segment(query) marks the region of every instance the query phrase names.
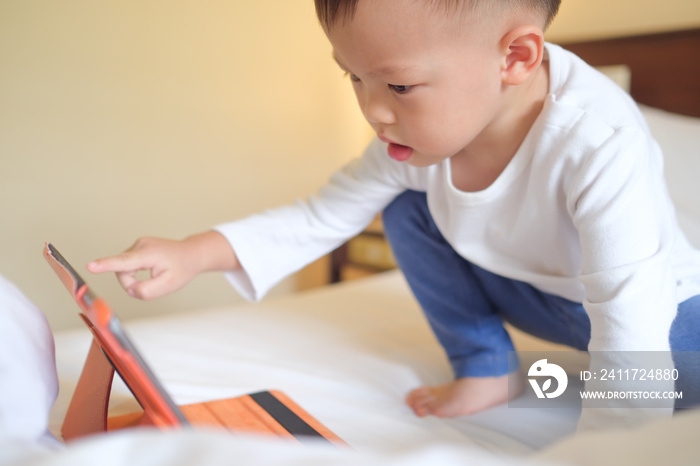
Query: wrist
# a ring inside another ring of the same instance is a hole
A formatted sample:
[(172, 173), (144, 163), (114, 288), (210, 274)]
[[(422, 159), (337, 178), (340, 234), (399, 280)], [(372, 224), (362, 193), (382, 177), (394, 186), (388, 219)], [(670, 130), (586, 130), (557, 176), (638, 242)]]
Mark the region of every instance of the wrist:
[(198, 273), (213, 271), (223, 271), (240, 269), (240, 265), (234, 252), (227, 239), (221, 234), (215, 231), (209, 231), (186, 237), (183, 241), (187, 246), (188, 254), (196, 268)]

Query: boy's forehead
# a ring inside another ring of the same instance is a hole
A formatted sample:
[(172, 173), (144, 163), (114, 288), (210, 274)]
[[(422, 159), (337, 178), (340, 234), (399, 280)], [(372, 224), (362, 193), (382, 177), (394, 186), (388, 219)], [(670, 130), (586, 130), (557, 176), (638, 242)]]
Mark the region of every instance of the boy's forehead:
[[(345, 21), (339, 21), (326, 32), (334, 48), (334, 57), (341, 67), (348, 70), (353, 61), (372, 62), (379, 65), (379, 69), (373, 71), (379, 74), (385, 73), (389, 70), (381, 68), (412, 68), (411, 59), (432, 53), (437, 49), (444, 50), (458, 41), (471, 29), (462, 27), (454, 28), (448, 25), (453, 21), (442, 12), (429, 8), (425, 0), (360, 0), (352, 18)], [(462, 26), (465, 20), (459, 20)]]
[[(424, 0), (359, 0), (352, 15), (337, 20), (325, 30), (332, 42), (334, 36), (341, 34), (351, 34), (356, 42), (385, 42), (389, 41), (406, 43), (418, 41), (445, 40), (472, 31), (482, 34), (488, 34), (488, 28), (484, 27), (484, 15), (470, 8), (460, 8), (452, 7), (449, 12), (444, 8), (439, 8), (434, 5), (442, 2)], [(463, 4), (459, 1), (447, 3)]]
[(425, 0), (358, 0), (352, 15), (340, 23), (345, 23), (357, 20), (363, 21), (375, 19), (380, 21), (387, 20), (394, 24), (412, 18), (418, 19), (428, 24), (436, 20), (444, 26), (460, 18), (461, 14), (466, 8), (447, 7), (447, 5), (465, 5), (467, 1)]

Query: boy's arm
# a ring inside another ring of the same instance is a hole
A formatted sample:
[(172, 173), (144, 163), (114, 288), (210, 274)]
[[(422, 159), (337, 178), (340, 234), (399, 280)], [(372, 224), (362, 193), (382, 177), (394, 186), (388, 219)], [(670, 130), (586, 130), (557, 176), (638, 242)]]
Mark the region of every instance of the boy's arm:
[(385, 144), (376, 138), (368, 147), (362, 157), (350, 162), (334, 174), (326, 185), (315, 194), (304, 200), (298, 200), (292, 204), (265, 211), (240, 220), (215, 227), (229, 242), (235, 250), (241, 269), (227, 272), (226, 277), (235, 289), (247, 300), (258, 301), (281, 280), (334, 249), (366, 227), (395, 197), (406, 189), (425, 190), (426, 182), (426, 170), (394, 161), (387, 156)]
[[(645, 367), (664, 370), (673, 368), (669, 340), (670, 328), (677, 311), (676, 286), (672, 265), (673, 225), (672, 209), (663, 183), (660, 153), (651, 140), (638, 131), (624, 127), (611, 137), (587, 162), (580, 172), (570, 198), (574, 222), (578, 230), (582, 253), (581, 280), (587, 292), (583, 304), (590, 318), (591, 334), (588, 350), (591, 355), (590, 372), (600, 374), (602, 370), (620, 373)], [(583, 400), (579, 430), (633, 426), (650, 419), (672, 415), (673, 399), (659, 400), (651, 405), (648, 399), (630, 397), (621, 399)], [(620, 377), (614, 380), (592, 379), (584, 384), (588, 392), (622, 392), (639, 389), (659, 393), (674, 390), (673, 380), (655, 380), (629, 384)]]
[(580, 172), (570, 196), (570, 203), (582, 250), (581, 280), (587, 293), (583, 303), (591, 322), (591, 336), (588, 351), (667, 351), (669, 347), (669, 330), (676, 313), (675, 278), (671, 267), (674, 224), (671, 206), (663, 183), (661, 155), (645, 134), (635, 129), (623, 128), (610, 137), (587, 162), (584, 170)]
[[(91, 262), (87, 266), (88, 270), (94, 273), (115, 272), (119, 281), (128, 294), (141, 299), (148, 300), (171, 293), (183, 287), (200, 273), (210, 271), (236, 270), (241, 268), (237, 258), (229, 242), (217, 231), (210, 231), (191, 236), (182, 240), (174, 240), (155, 238), (140, 238), (133, 246), (123, 253)], [(150, 272), (150, 278), (141, 280), (136, 277), (137, 273), (144, 270)]]

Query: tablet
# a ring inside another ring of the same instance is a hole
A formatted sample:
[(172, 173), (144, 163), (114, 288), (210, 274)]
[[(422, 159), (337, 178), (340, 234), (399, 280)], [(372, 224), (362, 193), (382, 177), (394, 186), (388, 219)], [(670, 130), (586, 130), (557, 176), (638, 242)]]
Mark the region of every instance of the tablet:
[[(80, 307), (80, 315), (94, 336), (91, 348), (67, 412), (62, 429), (64, 440), (71, 440), (87, 435), (115, 429), (140, 426), (153, 426), (161, 428), (201, 425), (225, 428), (231, 431), (273, 435), (295, 439), (302, 442), (309, 440), (345, 444), (341, 439), (279, 390), (269, 390), (226, 399), (181, 406), (175, 404), (125, 331), (120, 321), (105, 302), (94, 293), (76, 271), (51, 243), (45, 243), (44, 256)], [(117, 372), (143, 409), (143, 412), (108, 418), (107, 414), (113, 374)]]
[(81, 309), (80, 315), (90, 330), (105, 356), (124, 382), (156, 426), (180, 426), (189, 424), (184, 415), (165, 390), (136, 347), (125, 331), (120, 321), (105, 302), (94, 294), (83, 279), (51, 243), (46, 243), (43, 255), (71, 294)]

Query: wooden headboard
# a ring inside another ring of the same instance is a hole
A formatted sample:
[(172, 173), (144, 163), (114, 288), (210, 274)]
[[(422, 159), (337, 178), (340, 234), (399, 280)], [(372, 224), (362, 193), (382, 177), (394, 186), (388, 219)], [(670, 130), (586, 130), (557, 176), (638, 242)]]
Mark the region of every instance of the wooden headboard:
[(690, 30), (634, 36), (612, 39), (559, 44), (578, 55), (593, 66), (600, 66), (626, 64), (631, 70), (631, 95), (637, 102), (681, 114), (700, 117), (700, 28)]

